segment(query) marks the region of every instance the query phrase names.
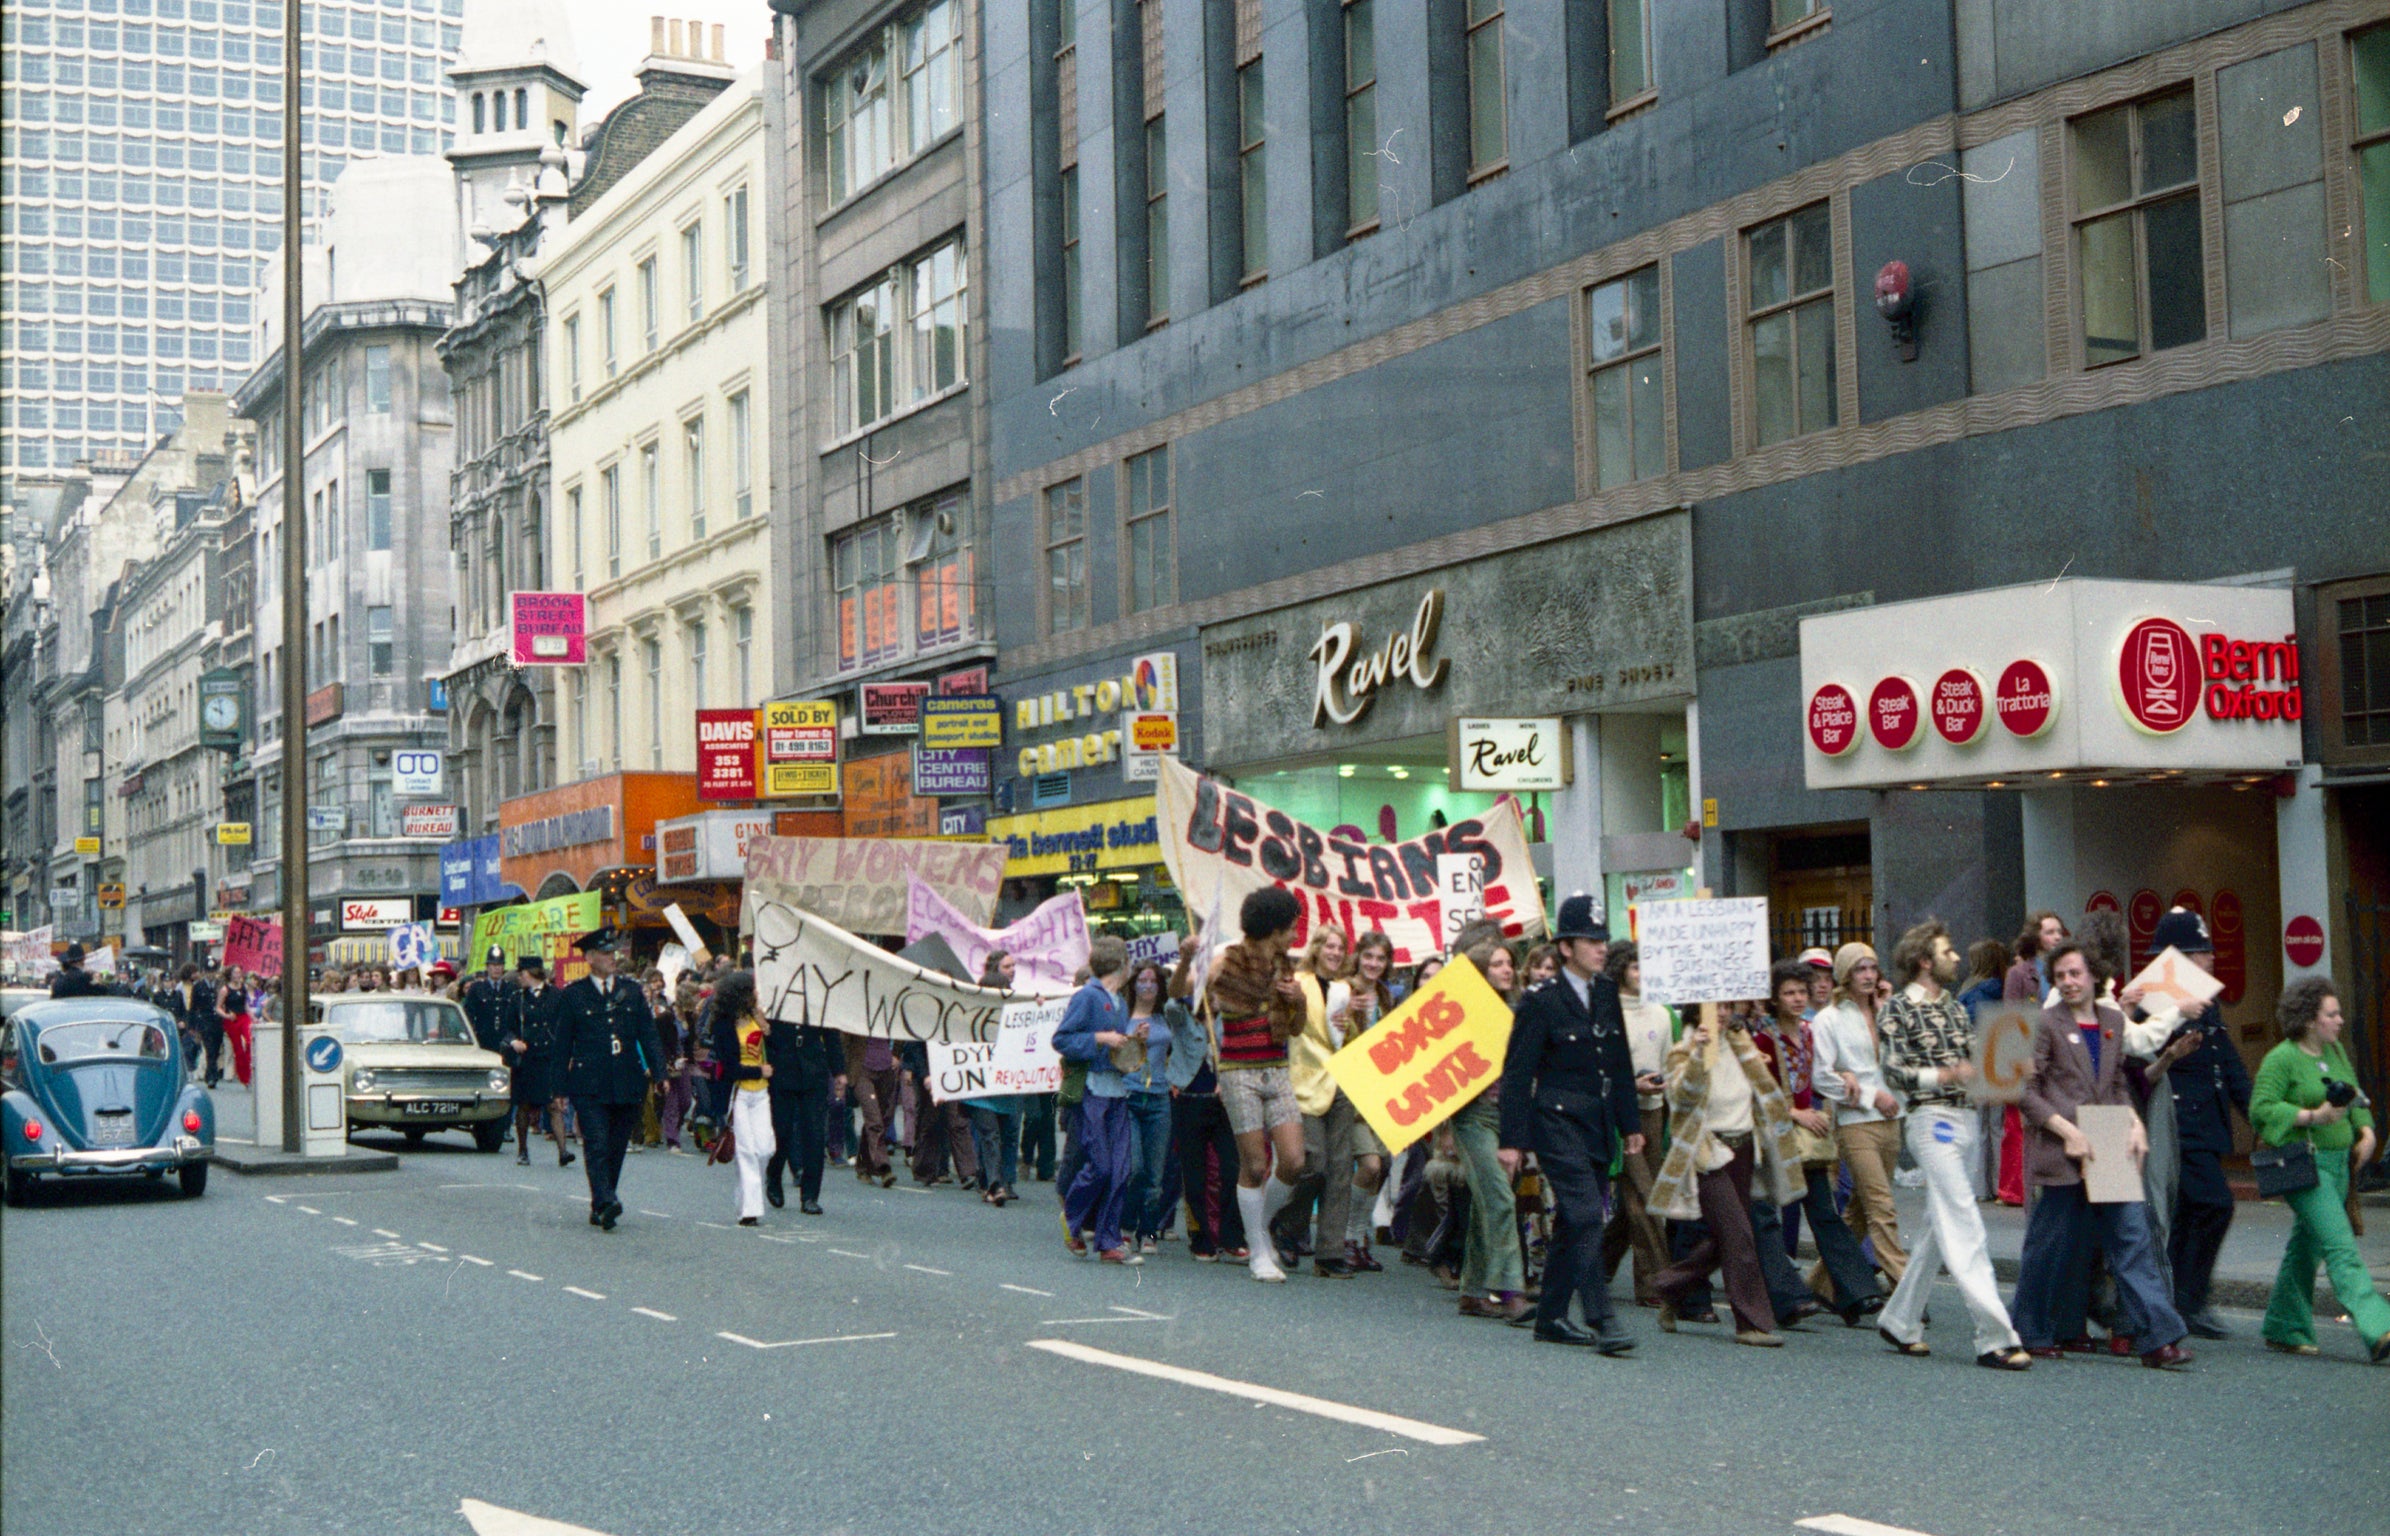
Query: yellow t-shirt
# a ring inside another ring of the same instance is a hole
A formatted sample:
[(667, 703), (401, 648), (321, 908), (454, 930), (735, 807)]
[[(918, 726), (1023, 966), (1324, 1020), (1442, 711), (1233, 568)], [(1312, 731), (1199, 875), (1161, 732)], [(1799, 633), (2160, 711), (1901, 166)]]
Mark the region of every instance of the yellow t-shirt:
[[(740, 1065), (745, 1068), (760, 1069), (765, 1063), (765, 1028), (760, 1020), (751, 1018), (738, 1025)], [(744, 1089), (762, 1090), (767, 1086), (760, 1074), (755, 1077), (743, 1080), (737, 1085)]]

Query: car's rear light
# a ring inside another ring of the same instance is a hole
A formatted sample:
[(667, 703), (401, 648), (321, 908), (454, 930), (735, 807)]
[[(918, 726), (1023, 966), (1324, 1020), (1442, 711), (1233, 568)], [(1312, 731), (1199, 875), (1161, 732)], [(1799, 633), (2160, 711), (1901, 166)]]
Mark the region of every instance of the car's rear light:
[(202, 1122), (196, 1111), (192, 1110), (185, 1113), (182, 1123), (184, 1132), (195, 1135), (200, 1131)]
[(43, 1134), (43, 1128), (39, 1120), (27, 1120), (23, 1126), (23, 1136), (30, 1142), (38, 1142)]

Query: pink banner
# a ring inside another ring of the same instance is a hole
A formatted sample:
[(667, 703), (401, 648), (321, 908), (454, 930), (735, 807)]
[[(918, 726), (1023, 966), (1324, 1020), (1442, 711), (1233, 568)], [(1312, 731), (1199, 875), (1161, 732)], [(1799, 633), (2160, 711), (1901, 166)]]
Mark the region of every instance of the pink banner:
[(270, 979), (280, 976), (282, 966), (283, 936), (279, 920), (234, 916), (226, 920), (222, 960), (227, 967), (237, 967), (253, 976)]
[(1026, 991), (1045, 990), (1067, 991), (1077, 985), (1077, 973), (1087, 962), (1090, 938), (1079, 891), (1075, 887), (1047, 901), (1005, 929), (987, 929), (973, 923), (935, 888), (917, 878), (908, 878), (906, 940), (909, 945), (934, 932), (946, 941), (975, 981), (981, 976), (989, 956), (1000, 949), (1016, 961), (1015, 988)]

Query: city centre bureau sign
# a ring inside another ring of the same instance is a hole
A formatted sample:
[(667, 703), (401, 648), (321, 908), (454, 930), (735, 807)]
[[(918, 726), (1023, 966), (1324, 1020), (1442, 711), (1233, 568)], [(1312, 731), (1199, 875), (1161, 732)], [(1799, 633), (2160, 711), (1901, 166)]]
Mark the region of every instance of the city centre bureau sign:
[(1204, 761), (1231, 768), (1362, 745), (1445, 738), (1451, 719), (1554, 718), (1628, 705), (1692, 697), (1694, 687), (1690, 516), (1675, 509), (1563, 539), (1529, 545), (1203, 629)]

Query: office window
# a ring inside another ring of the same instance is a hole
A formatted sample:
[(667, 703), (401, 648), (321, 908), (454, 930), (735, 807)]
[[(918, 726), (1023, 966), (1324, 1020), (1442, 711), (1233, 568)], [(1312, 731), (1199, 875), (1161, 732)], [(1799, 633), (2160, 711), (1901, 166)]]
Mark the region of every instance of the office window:
[(586, 591), (585, 568), (585, 539), (583, 515), (583, 489), (576, 485), (567, 491), (567, 521), (570, 543), (572, 580), (575, 591)]
[(1756, 440), (1762, 446), (1835, 425), (1837, 409), (1830, 205), (1819, 202), (1747, 233), (1749, 331)]
[(1176, 594), (1170, 513), (1170, 448), (1166, 444), (1126, 460), (1125, 547), (1127, 551), (1127, 611), (1140, 612), (1175, 601)]
[(517, 87), (514, 92), (514, 121), (516, 130), (520, 131), (528, 127), (527, 110), (527, 88)]
[(683, 422), (685, 489), (689, 512), (691, 542), (705, 539), (707, 511), (704, 420), (701, 416)]
[(307, 530), (306, 565), (311, 569), (329, 557), (331, 552), (326, 537), (325, 491), (320, 488), (312, 493), (312, 503)]
[(1504, 95), (1503, 0), (1467, 0), (1466, 33), (1469, 139), (1469, 170), (1472, 177), (1491, 171), (1507, 161), (1507, 122)]
[(1263, 59), (1256, 57), (1237, 71), (1239, 124), (1240, 213), (1243, 241), (1243, 275), (1247, 281), (1266, 274), (1268, 261)]
[(833, 370), (834, 418), (841, 433), (864, 427), (895, 411), (894, 373), (896, 286), (893, 277), (884, 277), (870, 287), (830, 309), (830, 346)]
[(1771, 34), (1781, 33), (1797, 26), (1828, 10), (1828, 0), (1771, 0)]
[(662, 518), (660, 476), (660, 453), (658, 444), (650, 441), (639, 449), (640, 489), (645, 520), (647, 557), (651, 562), (660, 558), (662, 553)]
[(1594, 288), (1587, 294), (1591, 400), (1597, 485), (1602, 489), (1663, 473), (1666, 467), (1658, 268), (1654, 265)]
[(657, 259), (651, 255), (639, 263), (636, 269), (637, 289), (640, 307), (640, 318), (644, 351), (653, 352), (659, 343), (659, 297)]
[(1060, 634), (1086, 628), (1090, 622), (1088, 570), (1086, 552), (1086, 486), (1081, 476), (1045, 489), (1043, 538), (1047, 573), (1047, 633)]
[(1081, 222), (1078, 166), (1074, 164), (1063, 169), (1059, 177), (1062, 268), (1063, 349), (1066, 361), (1078, 358), (1082, 351), (1081, 271)]
[(960, 240), (943, 245), (911, 265), (911, 399), (920, 399), (956, 385), (964, 375), (962, 350), (965, 338), (966, 270)]
[(743, 520), (751, 515), (753, 508), (753, 461), (751, 399), (748, 392), (742, 391), (729, 398), (730, 442), (734, 519)]
[(607, 466), (601, 473), (601, 498), (605, 529), (608, 579), (618, 578), (621, 574), (622, 534), (622, 503), (620, 477), (620, 464)]
[[(317, 787), (311, 804), (335, 812), (346, 811), (341, 795), (342, 783), (337, 755), (327, 755), (317, 762)], [(346, 817), (336, 817), (329, 826), (317, 827), (310, 825), (310, 846), (325, 846), (339, 841), (345, 829), (342, 823)]]
[(753, 610), (749, 607), (740, 606), (732, 611), (737, 700), (743, 704), (756, 698), (752, 687)]
[(2366, 30), (2351, 38), (2355, 136), (2352, 148), (2357, 161), (2367, 296), (2373, 303), (2390, 303), (2390, 24)]
[(725, 198), (725, 240), (730, 291), (734, 294), (745, 290), (749, 283), (750, 273), (749, 188), (741, 184)]
[(1166, 115), (1158, 113), (1145, 122), (1147, 319), (1150, 326), (1167, 320), (1168, 311), (1169, 261), (1168, 187)]
[(618, 771), (623, 763), (623, 728), (622, 699), (623, 677), (622, 660), (619, 654), (610, 653), (606, 659), (607, 688), (609, 764)]
[(368, 346), (364, 351), (365, 404), (368, 412), (379, 414), (389, 413), (392, 409), (390, 348), (386, 346)]
[(378, 748), (368, 755), (368, 815), (366, 835), (377, 838), (389, 838), (397, 835), (398, 823), (391, 750)]
[(659, 771), (664, 766), (662, 650), (660, 640), (649, 638), (641, 641), (642, 668), (645, 676), (647, 713), (646, 727), (650, 767)]
[(582, 397), (581, 319), (576, 313), (563, 319), (562, 338), (568, 384), (569, 401), (577, 403)]
[(833, 544), (833, 580), (838, 632), (838, 664), (841, 671), (854, 670), (896, 657), (904, 649), (896, 518), (885, 515), (839, 537)]
[(385, 551), (392, 548), (392, 471), (385, 469), (368, 469), (367, 474), (367, 549)]
[(929, 149), (960, 123), (961, 6), (957, 0), (940, 0), (876, 32), (822, 82), (828, 199), (833, 205), (860, 190), (898, 164)]
[(605, 377), (611, 379), (617, 375), (619, 359), (616, 292), (610, 286), (598, 295), (598, 320)]
[(692, 707), (700, 709), (710, 707), (707, 672), (709, 636), (706, 624), (700, 620), (687, 627), (687, 643), (689, 659)]
[(2192, 87), (2186, 85), (2165, 94), (2086, 115), (2069, 125), (2084, 365), (2089, 368), (2203, 340), (2206, 326), (2196, 121)]
[(684, 273), (686, 318), (692, 323), (702, 320), (704, 312), (704, 283), (702, 223), (693, 223), (680, 232), (681, 258)]
[(368, 609), (368, 643), (369, 673), (375, 677), (387, 677), (393, 673), (395, 657), (393, 610), (388, 606), (375, 606)]
[(834, 205), (877, 178), (895, 164), (894, 129), (887, 71), (887, 47), (884, 37), (875, 38), (829, 77), (824, 89), (825, 139), (829, 178), (829, 201)]
[(1348, 187), (1348, 231), (1358, 232), (1375, 226), (1378, 220), (1379, 162), (1375, 108), (1374, 0), (1346, 0), (1342, 8), (1345, 69), (1345, 123)]
[(903, 70), (902, 88), (906, 102), (909, 152), (917, 154), (957, 125), (959, 118), (958, 74), (959, 34), (962, 7), (958, 0), (939, 0), (911, 20), (901, 23)]
[(869, 287), (829, 308), (828, 327), (833, 374), (833, 418), (840, 433), (860, 429), (963, 381), (967, 372), (967, 268), (964, 247), (958, 238), (897, 267)]
[(1649, 28), (1649, 0), (1608, 0), (1609, 92), (1612, 105), (1630, 101), (1653, 88)]
[(965, 494), (954, 491), (917, 506), (910, 514), (912, 525), (908, 558), (914, 570), (914, 646), (919, 653), (963, 640), (971, 633), (975, 608), (972, 551), (966, 536), (968, 504)]
[(476, 92), (471, 99), (472, 131), (477, 135), (487, 132), (487, 118), (484, 93)]

